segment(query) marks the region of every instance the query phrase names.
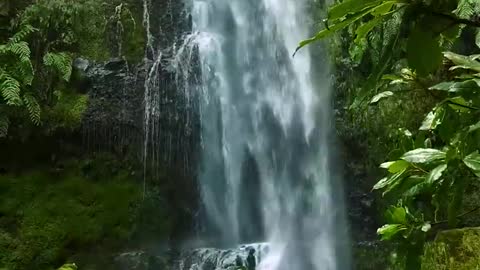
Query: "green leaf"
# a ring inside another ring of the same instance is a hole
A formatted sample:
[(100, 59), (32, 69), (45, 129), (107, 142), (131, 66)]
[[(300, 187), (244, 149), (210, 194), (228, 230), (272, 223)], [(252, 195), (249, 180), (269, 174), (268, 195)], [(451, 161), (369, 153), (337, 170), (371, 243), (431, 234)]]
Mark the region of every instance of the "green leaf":
[(469, 108), (471, 107), (470, 105), (463, 97), (459, 96), (457, 97), (455, 97), (448, 99), (450, 102), (448, 105), (455, 110), (461, 112), (468, 112), (472, 109)]
[(362, 10), (370, 8), (376, 6), (384, 0), (347, 0), (331, 7), (328, 12), (328, 20), (334, 21), (342, 18), (350, 14), (354, 14), (362, 11)]
[(442, 63), (442, 51), (439, 42), (439, 38), (434, 36), (434, 33), (425, 31), (419, 26), (417, 26), (410, 35), (408, 39), (407, 46), (407, 58), (409, 66), (414, 70), (421, 76), (425, 76), (437, 70)]
[(470, 168), (477, 177), (480, 177), (480, 155), (477, 150), (464, 158), (463, 161), (466, 166)]
[(436, 181), (441, 177), (443, 172), (447, 169), (447, 164), (441, 164), (435, 168), (428, 174), (427, 178), (427, 182), (430, 184), (434, 183)]
[(78, 268), (75, 263), (71, 263), (73, 264), (66, 264), (60, 267), (58, 270), (77, 270)]
[(457, 69), (461, 68), (462, 69), (473, 70), (479, 72), (480, 72), (480, 62), (476, 60), (476, 56), (467, 56), (461, 55), (451, 52), (444, 52), (444, 56), (455, 64), (457, 66), (455, 66), (450, 69)]
[(356, 32), (356, 38), (354, 42), (357, 44), (359, 44), (360, 43), (362, 39), (366, 38), (366, 37), (371, 30), (381, 22), (382, 22), (383, 17), (378, 17), (376, 18), (371, 20), (363, 24), (359, 27), (358, 28)]
[(471, 79), (466, 81), (460, 82), (443, 82), (433, 86), (428, 89), (433, 90), (447, 91), (452, 93), (466, 91), (473, 91), (480, 90), (480, 79)]
[(407, 224), (407, 213), (404, 207), (390, 207), (385, 213), (385, 218), (388, 223), (401, 224)]
[(410, 165), (411, 164), (404, 160), (399, 160), (392, 162), (388, 162), (381, 164), (380, 168), (389, 169), (387, 170), (391, 173), (396, 173), (408, 168)]
[[(370, 13), (374, 13), (383, 8), (386, 8), (382, 5), (378, 5), (384, 0), (348, 0), (336, 5), (330, 9), (329, 14), (329, 19), (333, 24), (328, 26), (327, 29), (322, 30), (318, 32), (315, 36), (305, 40), (301, 41), (299, 45), (296, 49), (294, 55), (302, 48), (307, 45), (317, 41), (326, 37), (344, 28), (361, 19)], [(342, 19), (348, 15), (352, 15), (343, 20)], [(389, 1), (392, 2), (400, 2), (397, 0), (395, 1)]]
[(435, 161), (444, 160), (446, 157), (446, 153), (442, 151), (436, 149), (424, 148), (420, 148), (413, 150), (406, 153), (402, 156), (402, 159), (411, 163), (427, 164)]
[(405, 230), (407, 230), (407, 228), (405, 225), (399, 224), (386, 224), (377, 230), (377, 234), (381, 236), (381, 240), (389, 240), (391, 239), (399, 233)]
[(391, 186), (401, 179), (403, 176), (406, 170), (407, 169), (405, 169), (401, 171), (384, 178), (379, 181), (373, 188), (375, 190), (382, 189)]
[(418, 195), (423, 193), (428, 188), (432, 185), (426, 182), (424, 177), (417, 176), (413, 176), (406, 179), (407, 186), (408, 185), (406, 190), (402, 194), (404, 198), (413, 198)]
[(474, 132), (475, 131), (479, 129), (480, 129), (480, 122), (477, 123), (473, 125), (469, 126), (468, 131), (468, 133)]
[(437, 107), (427, 115), (422, 124), (419, 130), (435, 130), (442, 122), (445, 115), (445, 110), (441, 107)]
[(379, 5), (372, 13), (373, 16), (382, 16), (389, 13), (392, 8), (394, 5), (395, 4), (399, 2), (395, 0), (393, 1), (387, 1)]
[(394, 93), (390, 91), (386, 91), (382, 92), (373, 97), (370, 103), (370, 104), (374, 104), (378, 103), (381, 99), (389, 97), (394, 95)]

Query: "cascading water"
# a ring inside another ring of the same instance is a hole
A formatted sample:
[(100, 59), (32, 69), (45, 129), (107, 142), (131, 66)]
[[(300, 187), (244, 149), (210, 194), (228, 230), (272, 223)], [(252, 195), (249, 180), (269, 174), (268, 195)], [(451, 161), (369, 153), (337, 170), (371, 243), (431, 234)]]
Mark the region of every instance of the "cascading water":
[(208, 230), (221, 240), (219, 244), (232, 246), (243, 242), (258, 241), (269, 241), (269, 255), (260, 262), (259, 269), (330, 270), (349, 270), (348, 255), (345, 251), (345, 228), (343, 220), (341, 200), (331, 170), (329, 135), (331, 131), (330, 83), (326, 74), (313, 85), (311, 59), (308, 50), (303, 50), (292, 59), (291, 55), (300, 40), (308, 36), (307, 0), (193, 0), (193, 25), (200, 56), (203, 91), (200, 103), (202, 151), (199, 179)]

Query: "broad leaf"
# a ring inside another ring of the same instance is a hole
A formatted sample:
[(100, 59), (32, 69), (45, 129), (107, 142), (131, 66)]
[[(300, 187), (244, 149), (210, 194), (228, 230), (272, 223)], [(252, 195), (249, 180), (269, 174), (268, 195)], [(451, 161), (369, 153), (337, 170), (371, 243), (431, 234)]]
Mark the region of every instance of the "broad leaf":
[(430, 163), (435, 161), (444, 160), (446, 157), (446, 153), (442, 151), (435, 149), (423, 148), (419, 148), (408, 152), (403, 155), (402, 159), (411, 163), (417, 163), (421, 164), (426, 163)]
[(361, 40), (365, 38), (371, 30), (381, 22), (382, 22), (383, 17), (378, 17), (376, 18), (371, 20), (363, 24), (359, 27), (358, 28), (356, 32), (356, 38), (354, 42), (357, 44), (358, 44), (362, 41)]
[(436, 181), (441, 177), (443, 172), (447, 169), (447, 164), (441, 164), (435, 168), (428, 174), (427, 178), (427, 182), (430, 184), (434, 183)]
[(394, 95), (394, 93), (390, 91), (385, 91), (383, 92), (382, 92), (373, 97), (370, 103), (373, 104), (378, 103), (381, 99), (389, 97)]
[(470, 105), (463, 97), (459, 96), (458, 97), (454, 97), (447, 100), (449, 100), (449, 104), (448, 105), (455, 110), (461, 112), (469, 112), (471, 109)]
[(396, 173), (408, 168), (410, 165), (411, 164), (404, 160), (399, 160), (392, 162), (388, 162), (381, 164), (380, 168), (389, 169), (387, 170), (391, 173)]
[(382, 0), (346, 0), (330, 8), (328, 12), (328, 20), (334, 21), (342, 18), (350, 14), (354, 14), (362, 11), (362, 10), (370, 8), (376, 6), (382, 2)]
[(476, 60), (476, 56), (467, 56), (461, 55), (451, 52), (445, 52), (444, 55), (447, 59), (451, 60), (456, 66), (455, 66), (450, 69), (459, 69), (457, 68), (473, 70), (479, 72), (480, 72), (480, 62)]
[(420, 75), (424, 76), (437, 70), (442, 63), (442, 51), (439, 42), (439, 38), (434, 36), (434, 33), (424, 31), (421, 27), (417, 27), (410, 35), (407, 44), (407, 59), (410, 67), (414, 70)]
[(405, 225), (399, 224), (386, 224), (377, 230), (377, 234), (381, 236), (381, 240), (389, 240), (391, 239), (399, 233), (405, 230), (407, 230), (407, 228)]
[(384, 178), (379, 181), (373, 188), (375, 190), (382, 189), (386, 187), (388, 187), (400, 180), (403, 176), (406, 170), (405, 169), (401, 171)]
[(347, 19), (343, 21), (333, 25), (326, 29), (320, 31), (314, 36), (308, 39), (301, 41), (299, 45), (296, 49), (294, 55), (302, 48), (307, 45), (317, 41), (326, 37), (336, 32), (357, 21), (366, 15), (370, 13), (371, 10), (366, 10)]
[(406, 190), (402, 194), (404, 198), (413, 198), (420, 194), (424, 193), (426, 189), (430, 187), (431, 186), (430, 184), (426, 182), (424, 177), (414, 176), (407, 178), (406, 181), (411, 186)]
[(388, 223), (401, 224), (407, 224), (407, 213), (404, 207), (391, 207), (386, 211), (385, 216), (385, 218)]
[(473, 125), (469, 126), (468, 131), (470, 133), (476, 131), (480, 129), (480, 122), (477, 123)]
[(442, 122), (445, 114), (445, 110), (441, 107), (437, 107), (427, 115), (422, 124), (419, 130), (435, 130)]
[(436, 90), (452, 92), (452, 93), (466, 91), (475, 91), (480, 90), (480, 79), (471, 79), (466, 81), (460, 82), (443, 82), (433, 86), (428, 89), (432, 90)]
[(474, 174), (478, 177), (480, 177), (480, 155), (477, 150), (463, 159), (464, 164), (472, 170)]

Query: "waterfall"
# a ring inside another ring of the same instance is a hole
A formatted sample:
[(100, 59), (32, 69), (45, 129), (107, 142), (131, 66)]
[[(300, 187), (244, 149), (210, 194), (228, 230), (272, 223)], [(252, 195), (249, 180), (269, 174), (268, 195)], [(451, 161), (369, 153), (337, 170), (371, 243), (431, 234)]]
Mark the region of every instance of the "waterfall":
[[(193, 26), (199, 51), (202, 77), (202, 91), (200, 99), (201, 141), (201, 162), (199, 170), (199, 181), (208, 232), (220, 241), (219, 245), (233, 246), (245, 242), (268, 241), (270, 252), (260, 263), (258, 269), (333, 270), (349, 269), (341, 196), (336, 182), (338, 178), (332, 173), (331, 148), (331, 92), (328, 71), (319, 78), (312, 78), (312, 60), (308, 50), (303, 50), (293, 58), (292, 54), (298, 42), (309, 35), (307, 0), (193, 0), (192, 12)], [(327, 70), (328, 62), (326, 58), (321, 65)]]

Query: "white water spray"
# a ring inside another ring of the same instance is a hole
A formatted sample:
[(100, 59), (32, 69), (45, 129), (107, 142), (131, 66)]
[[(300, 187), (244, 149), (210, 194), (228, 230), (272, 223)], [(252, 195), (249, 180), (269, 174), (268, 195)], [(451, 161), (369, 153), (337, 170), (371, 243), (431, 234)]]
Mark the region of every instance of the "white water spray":
[(221, 240), (222, 244), (233, 245), (248, 241), (268, 241), (270, 248), (269, 255), (259, 263), (258, 269), (333, 270), (344, 270), (349, 268), (348, 257), (344, 251), (345, 234), (340, 193), (336, 190), (331, 169), (329, 135), (331, 131), (330, 82), (326, 73), (320, 84), (313, 86), (311, 60), (308, 50), (303, 50), (293, 59), (291, 55), (300, 40), (308, 36), (307, 10), (307, 0), (193, 0), (193, 18), (202, 69), (203, 89), (201, 105), (202, 140), (203, 151), (200, 172), (200, 183), (208, 226)]

